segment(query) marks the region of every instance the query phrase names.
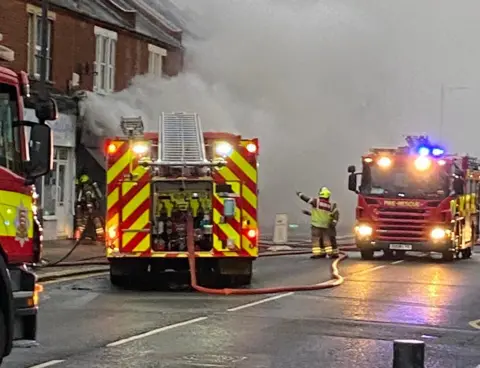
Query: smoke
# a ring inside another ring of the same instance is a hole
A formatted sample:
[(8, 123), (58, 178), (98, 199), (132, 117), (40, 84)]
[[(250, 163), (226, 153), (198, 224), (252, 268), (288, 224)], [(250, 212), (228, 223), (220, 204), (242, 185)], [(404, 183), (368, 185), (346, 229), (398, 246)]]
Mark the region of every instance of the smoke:
[[(306, 218), (300, 212), (302, 205), (295, 195), (296, 189), (314, 196), (322, 185), (328, 186), (340, 208), (345, 232), (351, 227), (354, 214), (355, 195), (346, 190), (347, 165), (358, 164), (362, 153), (372, 145), (385, 146), (403, 143), (402, 135), (424, 133), (439, 137), (440, 85), (446, 83), (443, 135), (447, 148), (475, 153), (476, 140), (470, 132), (476, 133), (474, 122), (478, 112), (474, 94), (479, 77), (480, 53), (475, 41), (480, 29), (475, 17), (480, 4), (472, 0), (464, 0), (453, 3), (446, 0), (403, 1), (351, 0), (174, 0), (181, 12), (196, 22), (190, 25), (198, 37), (184, 40), (187, 50), (186, 73), (169, 80), (155, 80), (149, 77), (137, 77), (130, 88), (106, 98), (91, 96), (88, 101), (92, 111), (90, 118), (99, 134), (116, 132), (120, 115), (142, 115), (150, 131), (155, 129), (161, 111), (192, 111), (200, 113), (204, 129), (231, 131), (260, 139), (260, 216), (264, 226), (271, 227), (275, 213), (287, 213), (292, 221), (305, 222)], [(469, 87), (463, 90), (452, 88), (460, 85)]]

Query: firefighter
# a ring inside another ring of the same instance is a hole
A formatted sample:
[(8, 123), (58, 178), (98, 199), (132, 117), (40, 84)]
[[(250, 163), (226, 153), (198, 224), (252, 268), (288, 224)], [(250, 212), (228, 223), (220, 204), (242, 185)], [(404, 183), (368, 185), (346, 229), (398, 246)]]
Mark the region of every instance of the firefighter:
[(92, 220), (96, 235), (91, 237), (97, 240), (103, 240), (105, 235), (103, 223), (103, 220), (99, 214), (100, 210), (100, 204), (99, 200), (103, 197), (101, 192), (98, 187), (97, 183), (92, 181), (84, 169), (82, 169), (75, 182), (76, 186), (77, 196), (75, 207), (76, 211), (75, 212), (75, 239), (78, 241)]
[[(336, 237), (331, 236), (336, 234), (332, 232), (332, 227), (335, 228), (338, 218), (338, 210), (331, 204), (330, 199), (331, 194), (327, 187), (322, 187), (319, 191), (317, 198), (312, 198), (307, 196), (300, 192), (297, 192), (297, 196), (305, 202), (311, 205), (311, 211), (304, 210), (302, 212), (311, 216), (312, 255), (311, 258), (325, 258), (327, 254), (334, 258), (338, 258), (338, 250), (336, 242)], [(325, 246), (325, 241), (327, 237), (329, 245)], [(332, 249), (334, 245), (335, 249)]]

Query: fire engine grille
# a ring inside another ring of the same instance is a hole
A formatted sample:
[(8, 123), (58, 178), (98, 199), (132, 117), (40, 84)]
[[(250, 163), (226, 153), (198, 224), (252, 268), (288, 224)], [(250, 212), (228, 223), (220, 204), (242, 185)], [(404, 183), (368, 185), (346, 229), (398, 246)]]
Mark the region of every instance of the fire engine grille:
[(428, 218), (429, 214), (428, 209), (393, 208), (379, 207), (377, 213), (377, 217), (378, 223), (376, 231), (376, 237), (378, 241), (389, 241), (408, 242), (423, 241), (427, 239), (428, 225)]

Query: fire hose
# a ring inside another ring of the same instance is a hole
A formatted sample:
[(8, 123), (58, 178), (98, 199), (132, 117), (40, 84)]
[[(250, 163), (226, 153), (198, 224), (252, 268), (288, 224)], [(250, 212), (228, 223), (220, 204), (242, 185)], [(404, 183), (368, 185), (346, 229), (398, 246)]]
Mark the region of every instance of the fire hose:
[(338, 264), (348, 256), (345, 253), (341, 252), (340, 257), (334, 260), (331, 265), (331, 279), (322, 283), (310, 285), (288, 286), (250, 289), (229, 289), (231, 288), (217, 289), (209, 288), (198, 285), (196, 274), (196, 261), (195, 248), (193, 239), (194, 233), (193, 219), (191, 215), (187, 215), (187, 240), (188, 260), (190, 268), (191, 287), (199, 292), (216, 295), (254, 295), (263, 294), (282, 293), (296, 291), (311, 291), (331, 288), (342, 285), (345, 279), (339, 274)]

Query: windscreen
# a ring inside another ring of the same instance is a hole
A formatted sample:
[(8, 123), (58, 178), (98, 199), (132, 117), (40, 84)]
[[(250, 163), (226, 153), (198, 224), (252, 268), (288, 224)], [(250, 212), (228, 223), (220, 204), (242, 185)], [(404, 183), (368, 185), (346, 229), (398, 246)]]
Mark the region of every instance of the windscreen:
[(13, 129), (13, 122), (18, 120), (18, 99), (16, 87), (4, 84), (0, 84), (0, 165), (5, 167), (21, 175), (21, 158), (19, 129)]
[(449, 188), (450, 182), (448, 174), (444, 166), (440, 166), (435, 161), (430, 168), (423, 171), (416, 169), (412, 163), (399, 162), (395, 163), (388, 167), (381, 167), (374, 163), (364, 166), (362, 181), (361, 192), (364, 194), (383, 197), (431, 198), (438, 199), (446, 197), (449, 193)]

